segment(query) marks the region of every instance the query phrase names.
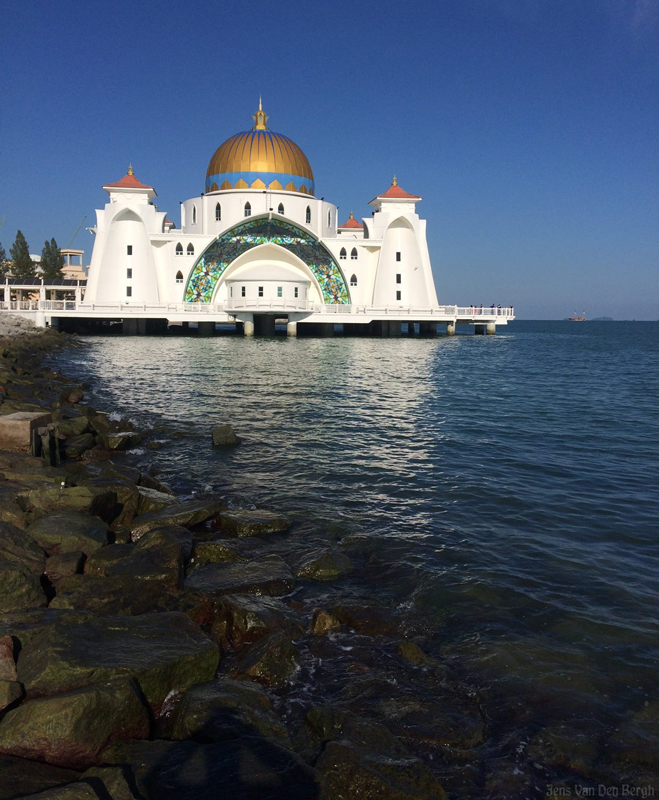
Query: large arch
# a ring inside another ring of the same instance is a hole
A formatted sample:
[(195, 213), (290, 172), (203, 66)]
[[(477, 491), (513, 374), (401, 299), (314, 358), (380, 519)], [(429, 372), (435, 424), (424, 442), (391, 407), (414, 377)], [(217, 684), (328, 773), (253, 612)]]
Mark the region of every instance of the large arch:
[(197, 260), (189, 276), (184, 297), (186, 302), (212, 302), (218, 282), (229, 265), (241, 254), (258, 245), (269, 243), (278, 245), (290, 251), (308, 266), (319, 285), (325, 304), (350, 304), (350, 296), (346, 280), (338, 264), (324, 245), (308, 232), (284, 220), (259, 216), (239, 224), (222, 234), (210, 244)]

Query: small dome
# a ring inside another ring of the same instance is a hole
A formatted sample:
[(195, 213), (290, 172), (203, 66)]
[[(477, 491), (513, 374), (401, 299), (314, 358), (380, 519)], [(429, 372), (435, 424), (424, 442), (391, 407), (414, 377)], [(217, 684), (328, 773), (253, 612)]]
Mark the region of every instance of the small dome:
[(259, 101), (259, 109), (254, 116), (255, 124), (252, 130), (236, 134), (225, 141), (216, 151), (210, 161), (207, 172), (205, 188), (206, 192), (230, 189), (262, 189), (284, 190), (314, 195), (314, 176), (308, 160), (300, 148), (287, 137), (269, 130), (266, 123), (268, 119)]

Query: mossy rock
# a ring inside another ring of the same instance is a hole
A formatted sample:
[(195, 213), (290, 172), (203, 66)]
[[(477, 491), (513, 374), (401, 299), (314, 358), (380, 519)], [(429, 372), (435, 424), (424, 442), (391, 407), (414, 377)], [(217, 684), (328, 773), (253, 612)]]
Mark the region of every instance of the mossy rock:
[(128, 678), (93, 684), (54, 695), (25, 701), (17, 708), (8, 712), (0, 723), (0, 752), (78, 770), (85, 769), (97, 763), (103, 750), (118, 739), (132, 739), (147, 738), (150, 732), (149, 713), (141, 698), (138, 688)]
[(213, 679), (219, 660), (218, 649), (184, 613), (174, 612), (116, 617), (100, 617), (75, 625), (55, 624), (46, 628), (22, 648), (18, 661), (18, 679), (25, 687), (29, 698), (65, 691), (92, 683), (122, 677), (135, 678), (156, 715), (170, 692), (181, 692), (193, 685)]
[[(0, 800), (13, 800), (17, 798), (24, 798), (58, 787), (69, 785), (79, 779), (79, 772), (57, 767), (47, 764), (0, 754)], [(98, 800), (97, 796), (94, 800)]]
[(271, 700), (263, 689), (255, 684), (221, 678), (220, 680), (195, 686), (188, 690), (179, 703), (173, 715), (171, 739), (176, 740), (193, 739), (200, 742), (223, 741), (242, 737), (261, 737), (275, 741), (287, 747), (291, 746), (287, 729), (273, 710)]
[(293, 640), (299, 639), (304, 633), (302, 622), (298, 615), (277, 598), (240, 594), (223, 597), (217, 605), (217, 615), (211, 629), (211, 636), (221, 642), (223, 650), (236, 650), (254, 642), (273, 632), (283, 631)]
[(106, 522), (99, 518), (80, 511), (60, 511), (43, 518), (30, 525), (27, 532), (38, 545), (50, 555), (81, 551), (88, 557), (93, 553), (108, 544), (109, 528)]
[(289, 529), (292, 523), (286, 515), (266, 510), (234, 510), (222, 512), (219, 517), (222, 533), (231, 536), (246, 537), (283, 532)]
[(136, 540), (149, 531), (158, 528), (169, 525), (192, 527), (216, 516), (221, 508), (219, 500), (212, 499), (198, 500), (173, 504), (159, 510), (146, 513), (135, 518), (132, 522), (130, 527), (133, 540)]
[(279, 556), (272, 555), (246, 562), (241, 562), (213, 564), (193, 570), (186, 579), (185, 584), (186, 589), (206, 594), (221, 595), (244, 593), (275, 596), (287, 594), (293, 590), (295, 582), (289, 568)]
[(126, 451), (138, 446), (143, 439), (139, 433), (132, 431), (113, 432), (97, 435), (97, 442), (102, 449), (110, 451)]
[(334, 580), (346, 574), (352, 570), (352, 563), (348, 555), (328, 550), (315, 550), (303, 556), (295, 571), (296, 577), (312, 579), (318, 581), (325, 581)]
[(22, 500), (26, 511), (31, 512), (35, 519), (48, 515), (65, 511), (86, 513), (93, 516), (97, 516), (109, 523), (114, 518), (117, 501), (116, 492), (99, 487), (85, 486), (73, 486), (32, 490)]
[(229, 542), (217, 540), (195, 543), (194, 552), (194, 566), (197, 568), (215, 563), (226, 563), (244, 561), (248, 561), (248, 556), (240, 552), (239, 549)]
[(282, 686), (291, 678), (299, 666), (299, 651), (285, 632), (277, 631), (267, 635), (249, 647), (232, 671), (233, 676), (246, 680), (250, 680), (260, 683), (265, 686), (272, 687)]
[(156, 489), (149, 488), (145, 486), (137, 486), (138, 496), (138, 503), (136, 515), (142, 515), (151, 512), (159, 511), (179, 502), (173, 498), (171, 494), (162, 492)]
[(124, 764), (142, 797), (162, 800), (215, 800), (219, 797), (236, 798), (263, 798), (269, 800), (286, 800), (321, 797), (322, 780), (317, 771), (307, 765), (288, 748), (262, 738), (242, 737), (228, 741), (204, 744), (191, 741), (172, 742), (159, 740), (119, 742), (104, 752), (104, 759), (107, 764)]

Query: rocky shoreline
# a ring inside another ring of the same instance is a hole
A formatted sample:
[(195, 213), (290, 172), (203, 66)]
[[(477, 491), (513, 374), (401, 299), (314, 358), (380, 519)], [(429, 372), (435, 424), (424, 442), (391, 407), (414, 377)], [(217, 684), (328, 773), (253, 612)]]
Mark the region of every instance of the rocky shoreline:
[[(44, 366), (44, 358), (63, 346), (80, 346), (77, 339), (48, 330), (0, 341), (0, 413), (48, 410), (57, 424), (63, 458), (59, 468), (22, 453), (0, 451), (0, 800), (38, 796), (45, 800), (185, 798), (378, 798), (396, 800), (451, 797), (525, 797), (544, 792), (546, 785), (570, 787), (579, 774), (585, 787), (603, 779), (582, 763), (590, 743), (573, 743), (557, 729), (533, 740), (523, 758), (514, 758), (518, 742), (508, 741), (488, 713), (488, 696), (459, 680), (444, 663), (425, 653), (423, 624), (354, 591), (355, 584), (378, 566), (341, 536), (307, 529), (277, 510), (229, 508), (221, 495), (178, 496), (152, 473), (134, 467), (126, 453), (150, 435), (85, 404), (85, 388)], [(216, 446), (241, 446), (225, 428), (214, 437)], [(632, 740), (618, 737), (623, 760)]]

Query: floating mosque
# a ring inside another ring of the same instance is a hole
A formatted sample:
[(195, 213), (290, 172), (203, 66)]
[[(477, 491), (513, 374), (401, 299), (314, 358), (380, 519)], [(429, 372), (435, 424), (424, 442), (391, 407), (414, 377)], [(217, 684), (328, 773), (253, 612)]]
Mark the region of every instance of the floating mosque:
[(288, 335), (330, 335), (339, 330), (348, 334), (397, 335), (403, 332), (435, 333), (440, 322), (451, 335), (458, 323), (473, 324), (477, 333), (491, 333), (514, 317), (512, 309), (462, 307), (438, 303), (426, 238), (426, 223), (416, 212), (422, 198), (401, 187), (396, 178), (370, 200), (371, 215), (358, 220), (352, 212), (344, 220), (338, 217), (338, 207), (316, 194), (314, 172), (303, 150), (292, 139), (271, 130), (260, 101), (250, 129), (228, 137), (210, 157), (202, 193), (181, 203), (179, 227), (156, 205), (156, 188), (138, 179), (131, 165), (122, 179), (103, 185), (109, 201), (96, 214), (93, 250), (86, 285), (76, 287), (75, 300), (44, 299), (48, 287), (42, 288), (36, 310), (38, 323), (70, 328), (76, 320), (122, 323), (125, 333), (157, 333), (177, 325), (196, 327), (199, 333), (212, 336), (219, 324), (232, 324), (243, 335), (273, 335), (276, 322), (285, 323)]

